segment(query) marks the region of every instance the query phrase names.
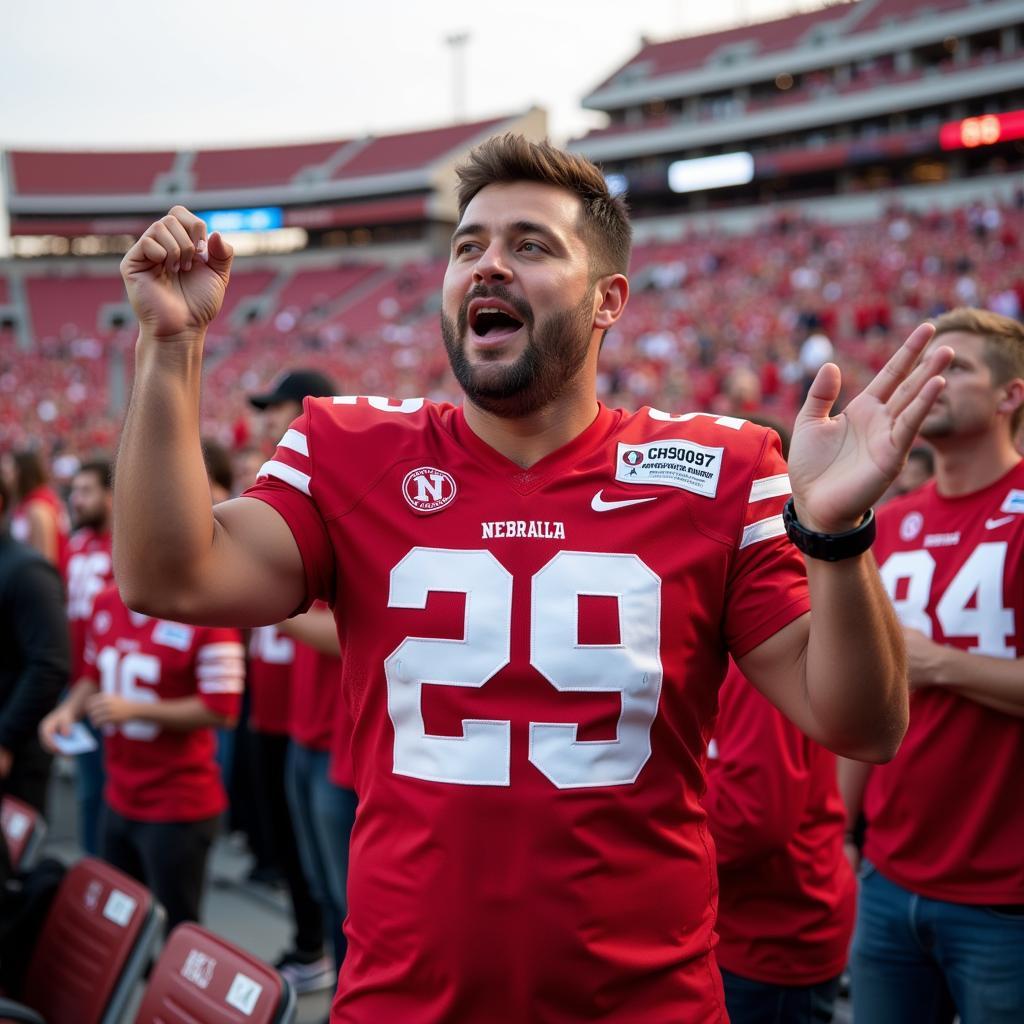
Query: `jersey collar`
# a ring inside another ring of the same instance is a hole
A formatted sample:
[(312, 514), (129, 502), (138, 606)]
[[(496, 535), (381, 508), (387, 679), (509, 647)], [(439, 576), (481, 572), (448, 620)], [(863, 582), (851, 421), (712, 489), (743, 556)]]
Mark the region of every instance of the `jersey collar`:
[(513, 489), (524, 495), (535, 491), (554, 478), (559, 477), (607, 438), (621, 417), (621, 411), (609, 409), (599, 402), (597, 415), (590, 425), (572, 440), (549, 454), (526, 470), (502, 454), (478, 437), (466, 423), (463, 408), (457, 406), (451, 419), (451, 431), (456, 442), (492, 472), (508, 482)]

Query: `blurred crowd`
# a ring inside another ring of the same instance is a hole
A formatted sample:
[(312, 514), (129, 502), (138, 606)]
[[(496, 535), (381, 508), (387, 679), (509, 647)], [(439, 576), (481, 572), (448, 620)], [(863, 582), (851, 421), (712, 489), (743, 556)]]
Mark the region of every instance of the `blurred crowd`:
[[(814, 221), (793, 213), (775, 216), (750, 233), (734, 235), (695, 231), (678, 241), (635, 246), (631, 268), (632, 295), (626, 316), (608, 336), (602, 354), (599, 390), (605, 403), (632, 408), (642, 405), (736, 413), (760, 411), (784, 420), (793, 416), (809, 379), (824, 360), (836, 357), (844, 370), (847, 391), (854, 394), (916, 323), (959, 305), (977, 306), (1016, 318), (1024, 307), (1024, 271), (1020, 260), (1024, 222), (1024, 200), (1009, 205), (975, 204), (950, 211), (914, 212), (895, 209), (879, 220), (850, 225)], [(349, 394), (420, 395), (435, 399), (458, 398), (439, 336), (437, 317), (443, 263), (399, 267), (371, 310), (361, 304), (351, 317), (333, 315), (319, 303), (289, 305), (239, 328), (217, 320), (207, 340), (203, 409), (203, 432), (237, 454), (260, 443), (259, 428), (245, 397), (274, 376), (284, 360), (328, 373)], [(52, 459), (57, 480), (66, 486), (76, 461), (114, 448), (128, 388), (112, 389), (111, 380), (131, 381), (134, 330), (130, 325), (99, 337), (92, 325), (67, 324), (60, 337), (39, 338), (28, 352), (17, 347), (13, 335), (0, 333), (0, 449), (38, 445)]]
[[(112, 360), (122, 360), (130, 378), (132, 336), (126, 329), (102, 340), (84, 334), (44, 340), (27, 353), (5, 338), (0, 349), (0, 444), (4, 513), (14, 538), (63, 575), (67, 599), (65, 637), (71, 661), (46, 684), (51, 709), (68, 683), (73, 689), (43, 723), (42, 734), (57, 746), (82, 719), (93, 748), (77, 756), (81, 845), (144, 877), (171, 912), (169, 925), (200, 915), (206, 853), (221, 822), (247, 838), (254, 880), (287, 886), (294, 925), (293, 939), (276, 964), (300, 992), (333, 985), (343, 956), (347, 844), (357, 804), (347, 766), (330, 760), (332, 730), (348, 727), (336, 707), (340, 662), (333, 622), (326, 608), (262, 629), (156, 633), (166, 625), (125, 610), (113, 583), (111, 459), (120, 420), (108, 390)], [(748, 236), (700, 235), (634, 250), (630, 311), (602, 348), (600, 396), (611, 405), (709, 411), (770, 421), (784, 434), (814, 374), (826, 360), (839, 362), (847, 392), (859, 391), (914, 325), (954, 307), (975, 306), (1018, 321), (1024, 308), (1021, 206), (978, 205), (925, 215), (894, 210), (878, 222), (850, 227), (779, 215)], [(355, 328), (311, 310), (283, 309), (270, 321), (210, 334), (204, 383), (204, 451), (213, 502), (244, 492), (308, 395), (343, 393), (458, 398), (436, 330), (438, 265), (406, 270), (405, 284), (380, 305), (373, 326)], [(823, 958), (806, 983), (828, 981), (833, 1001), (853, 925), (854, 880), (841, 851), (856, 830), (842, 810), (833, 761), (764, 705), (742, 710), (743, 679), (731, 679), (712, 750), (708, 807), (726, 879), (733, 850), (736, 871), (746, 877), (753, 833), (733, 797), (724, 787), (740, 758), (729, 745), (730, 729), (748, 729), (756, 716), (767, 745), (790, 750), (798, 775), (822, 782), (805, 826), (796, 819), (784, 842), (804, 842), (814, 829), (827, 831), (831, 860), (808, 863), (831, 889), (829, 912), (842, 926), (815, 939)], [(131, 730), (143, 712), (158, 734), (209, 737), (172, 748), (181, 764), (216, 772), (216, 799), (176, 791), (171, 802), (147, 801), (150, 782), (126, 785), (145, 756)], [(47, 756), (33, 730), (8, 743), (0, 733), (0, 773), (12, 792), (44, 811)], [(194, 660), (162, 668), (192, 682), (154, 698), (138, 692), (154, 679), (125, 677), (126, 650), (169, 658), (162, 644)], [(930, 452), (919, 449), (889, 496), (915, 492), (933, 472)], [(750, 936), (724, 933), (722, 964), (746, 963)], [(172, 844), (186, 860), (168, 863), (166, 826), (189, 826)], [(21, 783), (5, 755), (34, 766)], [(117, 632), (128, 644), (107, 656)], [(774, 778), (760, 761), (752, 778)], [(766, 981), (775, 981), (776, 966), (765, 960)], [(169, 706), (140, 711), (140, 700)]]

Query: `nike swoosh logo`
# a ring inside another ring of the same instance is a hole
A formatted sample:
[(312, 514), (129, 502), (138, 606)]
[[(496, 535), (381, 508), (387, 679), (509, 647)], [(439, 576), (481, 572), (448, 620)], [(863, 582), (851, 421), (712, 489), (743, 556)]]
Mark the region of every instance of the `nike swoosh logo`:
[(1012, 515), (1003, 517), (986, 519), (985, 526), (988, 530), (996, 529), (1013, 521), (1016, 517)]
[(591, 506), (594, 511), (601, 512), (608, 511), (657, 500), (657, 497), (607, 501), (602, 498), (602, 492), (600, 489), (592, 499)]

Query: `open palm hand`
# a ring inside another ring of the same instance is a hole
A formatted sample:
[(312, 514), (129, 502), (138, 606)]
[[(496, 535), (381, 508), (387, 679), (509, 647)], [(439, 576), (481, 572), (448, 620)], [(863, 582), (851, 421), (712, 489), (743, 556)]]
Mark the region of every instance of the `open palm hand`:
[(829, 415), (841, 389), (840, 369), (829, 362), (819, 370), (795, 423), (789, 459), (789, 471), (798, 518), (809, 529), (830, 534), (854, 528), (897, 476), (923, 420), (946, 383), (940, 375), (952, 358), (952, 349), (938, 346), (921, 358), (935, 331), (931, 324), (923, 324), (914, 331), (862, 393), (856, 396), (838, 416)]

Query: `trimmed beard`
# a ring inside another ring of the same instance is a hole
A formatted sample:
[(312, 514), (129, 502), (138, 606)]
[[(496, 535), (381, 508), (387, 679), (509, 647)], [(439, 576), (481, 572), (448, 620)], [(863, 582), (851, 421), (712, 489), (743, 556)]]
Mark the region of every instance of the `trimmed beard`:
[(72, 530), (78, 530), (84, 528), (90, 528), (100, 533), (105, 532), (108, 526), (108, 517), (103, 510), (95, 513), (88, 513), (80, 517), (72, 516)]
[[(532, 414), (559, 398), (570, 386), (581, 370), (588, 355), (593, 328), (593, 308), (594, 284), (575, 307), (555, 312), (536, 325), (530, 308), (501, 285), (473, 288), (462, 301), (457, 322), (441, 312), (441, 330), (449, 360), (455, 377), (469, 400), (483, 410), (507, 418), (521, 418)], [(522, 318), (527, 340), (523, 352), (511, 365), (497, 367), (486, 364), (472, 365), (467, 358), (463, 341), (469, 333), (468, 306), (474, 298), (495, 298), (507, 303)]]

